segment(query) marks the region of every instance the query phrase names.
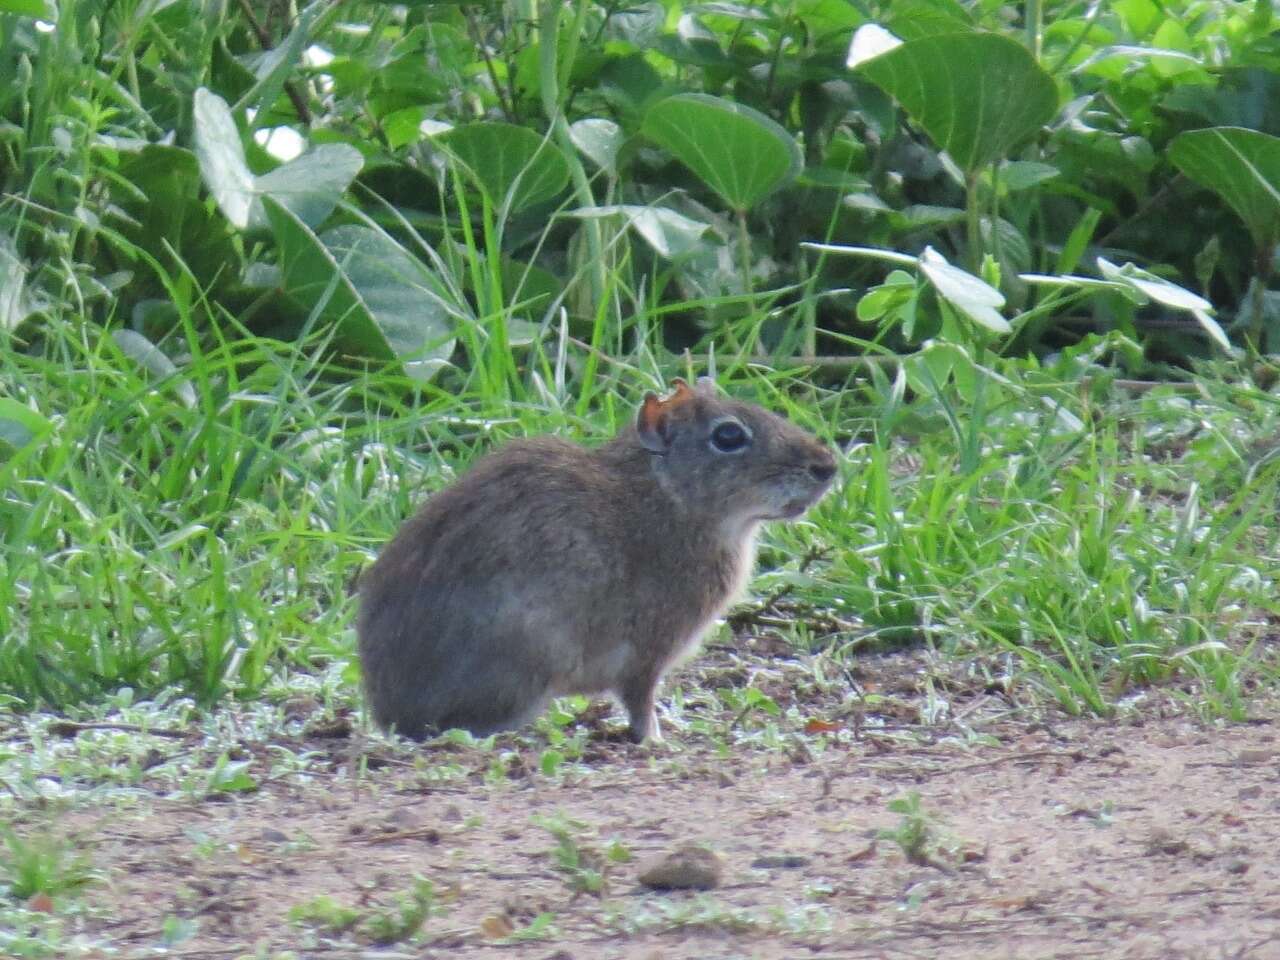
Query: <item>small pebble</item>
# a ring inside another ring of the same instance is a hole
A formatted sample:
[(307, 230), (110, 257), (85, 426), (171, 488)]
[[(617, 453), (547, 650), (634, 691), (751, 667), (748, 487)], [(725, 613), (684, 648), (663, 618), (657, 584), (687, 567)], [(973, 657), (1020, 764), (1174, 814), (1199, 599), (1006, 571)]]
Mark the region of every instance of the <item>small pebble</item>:
[(692, 844), (685, 844), (669, 852), (648, 858), (639, 865), (638, 879), (642, 884), (653, 889), (668, 890), (685, 889), (708, 890), (720, 885), (724, 869), (723, 859), (716, 853), (703, 847)]

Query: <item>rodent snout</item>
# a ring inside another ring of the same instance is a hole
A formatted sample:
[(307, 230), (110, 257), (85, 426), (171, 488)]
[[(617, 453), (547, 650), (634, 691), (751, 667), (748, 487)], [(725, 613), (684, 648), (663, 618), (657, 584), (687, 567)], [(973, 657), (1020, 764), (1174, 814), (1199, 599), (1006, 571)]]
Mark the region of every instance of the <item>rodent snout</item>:
[(821, 483), (827, 483), (834, 477), (837, 471), (837, 466), (834, 456), (824, 448), (821, 452), (808, 466), (808, 471), (815, 480)]

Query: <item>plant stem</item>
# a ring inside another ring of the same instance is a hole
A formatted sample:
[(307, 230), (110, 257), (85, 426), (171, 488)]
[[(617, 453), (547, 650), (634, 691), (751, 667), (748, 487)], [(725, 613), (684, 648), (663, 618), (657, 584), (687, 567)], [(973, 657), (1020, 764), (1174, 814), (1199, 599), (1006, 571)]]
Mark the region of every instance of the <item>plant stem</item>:
[(978, 173), (974, 171), (966, 174), (966, 216), (968, 256), (968, 264), (970, 271), (976, 275), (980, 269), (982, 261), (982, 244), (980, 224), (981, 218), (979, 199)]
[[(739, 268), (741, 272), (744, 292), (746, 296), (750, 314), (754, 316), (759, 307), (754, 292), (754, 285), (752, 274), (751, 244), (745, 211), (740, 209), (736, 213), (738, 241)], [(742, 349), (730, 325), (726, 329), (731, 348), (737, 353), (741, 355)]]
[(1024, 11), (1027, 47), (1037, 62), (1040, 60), (1042, 47), (1043, 17), (1043, 9), (1041, 0), (1027, 0)]

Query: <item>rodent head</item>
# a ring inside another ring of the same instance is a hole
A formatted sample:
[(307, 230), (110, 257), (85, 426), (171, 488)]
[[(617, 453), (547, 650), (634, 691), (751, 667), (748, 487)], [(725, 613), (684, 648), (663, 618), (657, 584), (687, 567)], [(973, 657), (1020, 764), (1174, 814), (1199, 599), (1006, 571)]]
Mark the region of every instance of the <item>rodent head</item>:
[(720, 394), (712, 380), (704, 377), (692, 388), (684, 381), (676, 378), (674, 392), (664, 400), (649, 392), (637, 416), (636, 432), (642, 446), (655, 456), (654, 472), (668, 493), (700, 509), (717, 514), (732, 524), (748, 526), (763, 520), (796, 519), (826, 493), (834, 481), (838, 465), (829, 447), (785, 419), (755, 405), (734, 401)]

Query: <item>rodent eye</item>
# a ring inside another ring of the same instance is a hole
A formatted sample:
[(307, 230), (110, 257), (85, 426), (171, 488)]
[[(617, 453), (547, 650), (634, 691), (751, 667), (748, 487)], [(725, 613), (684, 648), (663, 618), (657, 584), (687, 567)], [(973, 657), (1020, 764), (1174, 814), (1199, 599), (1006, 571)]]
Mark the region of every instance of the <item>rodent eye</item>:
[(718, 424), (711, 432), (710, 439), (712, 446), (720, 452), (729, 453), (740, 451), (750, 443), (751, 437), (745, 428), (738, 422), (730, 420)]

